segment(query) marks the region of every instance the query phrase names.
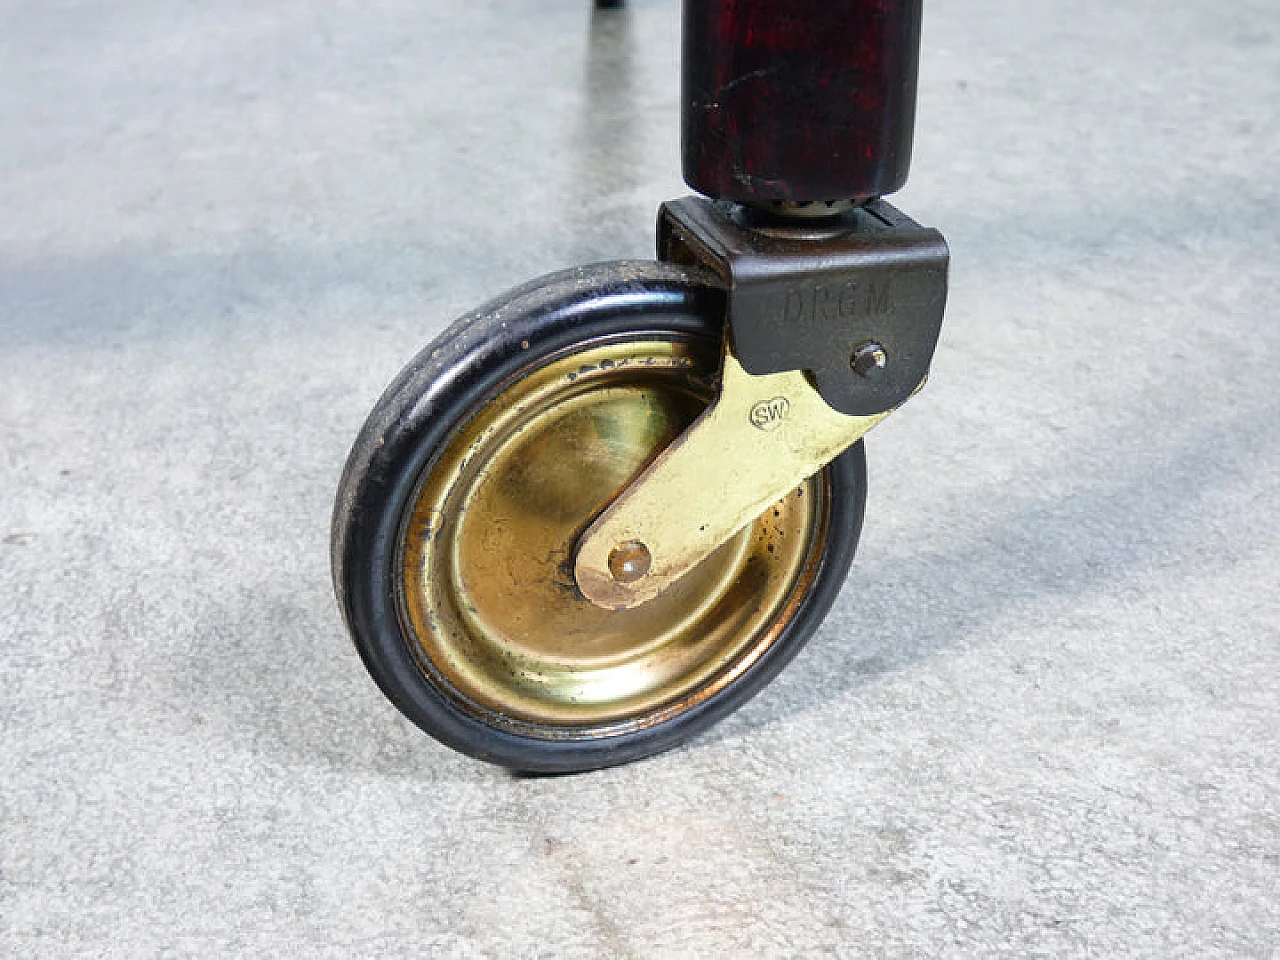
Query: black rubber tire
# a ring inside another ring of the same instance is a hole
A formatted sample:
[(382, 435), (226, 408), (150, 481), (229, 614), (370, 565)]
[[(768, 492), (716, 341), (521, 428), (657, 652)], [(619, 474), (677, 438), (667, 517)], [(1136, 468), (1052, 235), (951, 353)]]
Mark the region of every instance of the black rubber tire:
[(757, 693), (795, 656), (824, 618), (844, 582), (860, 534), (866, 495), (865, 455), (861, 441), (825, 469), (830, 499), (826, 547), (811, 586), (788, 625), (761, 658), (730, 686), (667, 721), (618, 735), (588, 739), (546, 739), (520, 735), (492, 726), (464, 711), (427, 679), (417, 660), (399, 614), (397, 559), (402, 520), (411, 506), (419, 478), (457, 428), (509, 378), (532, 363), (586, 340), (617, 334), (670, 332), (717, 339), (723, 335), (724, 295), (707, 276), (690, 269), (649, 262), (616, 262), (577, 268), (531, 281), (461, 318), (418, 355), (391, 384), (372, 411), (351, 452), (340, 483), (332, 525), (331, 559), (336, 594), (349, 630), (366, 667), (386, 696), (412, 721), (443, 743), (474, 757), (529, 773), (566, 773), (615, 765), (669, 749), (715, 723)]

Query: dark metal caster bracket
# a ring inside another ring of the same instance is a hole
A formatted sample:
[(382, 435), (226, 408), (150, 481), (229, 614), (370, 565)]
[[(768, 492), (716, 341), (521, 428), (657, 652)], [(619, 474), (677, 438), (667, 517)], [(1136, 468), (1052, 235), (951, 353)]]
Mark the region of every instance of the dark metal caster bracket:
[(783, 221), (735, 204), (691, 197), (662, 204), (658, 219), (658, 259), (707, 267), (719, 277), (728, 291), (728, 321), (735, 353), (747, 373), (757, 376), (799, 369), (810, 371), (820, 396), (834, 409), (847, 415), (866, 416), (889, 410), (906, 400), (926, 377), (941, 328), (947, 290), (948, 248), (939, 230), (922, 227), (888, 203), (878, 200), (831, 218)]

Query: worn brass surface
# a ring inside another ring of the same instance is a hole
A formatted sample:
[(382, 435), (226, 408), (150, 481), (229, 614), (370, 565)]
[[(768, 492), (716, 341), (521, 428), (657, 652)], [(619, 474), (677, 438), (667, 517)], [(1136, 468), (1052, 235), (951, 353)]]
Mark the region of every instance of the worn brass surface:
[[(828, 406), (801, 370), (755, 377), (745, 373), (731, 349), (725, 348), (720, 396), (686, 433), (679, 437), (611, 504), (584, 535), (575, 562), (575, 578), (582, 592), (601, 607), (617, 610), (640, 607), (677, 586), (681, 578), (732, 539), (763, 510), (810, 477), (880, 422), (891, 410), (871, 416), (846, 416)], [(623, 581), (612, 575), (607, 560), (619, 544), (642, 542), (651, 556), (647, 576)]]
[[(658, 722), (701, 701), (737, 677), (769, 647), (793, 614), (816, 572), (825, 536), (827, 492), (821, 477), (795, 485), (658, 599), (634, 610), (609, 611), (585, 599), (573, 579), (572, 553), (583, 530), (709, 403), (718, 360), (715, 349), (672, 340), (598, 343), (544, 365), (511, 382), (464, 425), (429, 469), (402, 535), (403, 591), (400, 604), (429, 676), (464, 708), (533, 734), (570, 737)], [(678, 504), (658, 504), (658, 524), (680, 522)], [(622, 558), (635, 566), (642, 551), (628, 546)]]

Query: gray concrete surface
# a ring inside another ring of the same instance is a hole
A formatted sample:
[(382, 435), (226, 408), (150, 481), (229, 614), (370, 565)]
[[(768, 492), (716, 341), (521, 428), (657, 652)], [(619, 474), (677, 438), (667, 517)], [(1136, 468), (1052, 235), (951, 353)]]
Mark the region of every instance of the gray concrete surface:
[(954, 249), (954, 295), (931, 386), (869, 440), (872, 486), (863, 549), (833, 614), (792, 669), (740, 714), (683, 750), (626, 768), (573, 778), (519, 779), (452, 754), (412, 729), (375, 690), (346, 640), (328, 584), (326, 522), (347, 446), (386, 380), (457, 312), (519, 281), (572, 263), (648, 254), (655, 203), (683, 192), (677, 169), (677, 13), (671, 0), (636, 0), (628, 13), (591, 18), (585, 0), (60, 3), (11, 0), (0, 10), (0, 953), (11, 957), (312, 956), (347, 957), (1276, 956), (1280, 946), (1280, 480), (1280, 10), (1273, 2), (928, 0), (915, 171), (901, 205), (948, 234)]

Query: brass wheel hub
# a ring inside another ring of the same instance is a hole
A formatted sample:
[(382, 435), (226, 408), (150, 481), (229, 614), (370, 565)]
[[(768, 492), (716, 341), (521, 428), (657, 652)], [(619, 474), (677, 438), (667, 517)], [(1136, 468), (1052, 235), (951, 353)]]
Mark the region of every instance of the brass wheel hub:
[[(709, 405), (720, 358), (715, 344), (649, 335), (644, 339), (599, 341), (536, 363), (509, 381), (458, 429), (425, 473), (401, 535), (402, 615), (428, 678), (456, 703), (486, 720), (550, 738), (599, 736), (658, 723), (700, 703), (738, 678), (767, 651), (793, 617), (817, 572), (824, 546), (828, 492), (821, 474), (802, 483), (660, 595), (632, 609), (606, 610), (584, 598), (573, 576), (575, 548), (586, 527)], [(618, 543), (608, 567), (619, 582), (646, 576), (649, 558), (643, 542)]]

